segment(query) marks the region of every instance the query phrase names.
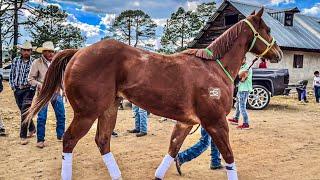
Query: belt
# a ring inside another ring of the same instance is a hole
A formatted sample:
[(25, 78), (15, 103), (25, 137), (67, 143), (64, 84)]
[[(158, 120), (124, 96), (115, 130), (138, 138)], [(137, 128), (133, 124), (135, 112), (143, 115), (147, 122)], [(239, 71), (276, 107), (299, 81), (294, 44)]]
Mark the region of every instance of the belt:
[(30, 88), (32, 86), (28, 85), (22, 85), (18, 86), (15, 86), (16, 89), (21, 89), (19, 90)]

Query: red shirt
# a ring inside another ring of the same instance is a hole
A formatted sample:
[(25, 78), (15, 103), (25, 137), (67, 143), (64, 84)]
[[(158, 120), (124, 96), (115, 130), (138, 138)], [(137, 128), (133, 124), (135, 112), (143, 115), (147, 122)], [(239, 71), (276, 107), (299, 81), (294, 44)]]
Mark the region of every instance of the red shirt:
[(262, 62), (259, 64), (259, 68), (267, 68), (267, 63), (266, 62)]

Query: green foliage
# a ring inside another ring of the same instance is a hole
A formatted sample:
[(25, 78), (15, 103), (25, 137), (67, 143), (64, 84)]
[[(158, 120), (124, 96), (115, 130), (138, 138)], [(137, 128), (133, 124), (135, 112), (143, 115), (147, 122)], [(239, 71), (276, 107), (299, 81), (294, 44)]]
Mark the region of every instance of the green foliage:
[(159, 52), (169, 54), (181, 51), (186, 49), (188, 45), (199, 32), (199, 30), (203, 27), (205, 23), (208, 19), (213, 13), (215, 9), (215, 2), (205, 3), (198, 5), (196, 11), (185, 11), (181, 6), (174, 14), (173, 12), (171, 16), (164, 28), (164, 33), (161, 39), (161, 44), (162, 46)]
[(110, 30), (109, 34), (104, 38), (111, 38), (116, 39), (130, 45), (136, 47), (138, 46), (151, 47), (155, 45), (149, 43), (151, 39), (155, 39), (155, 33), (157, 25), (155, 23), (148, 14), (140, 10), (127, 10), (122, 12), (121, 11), (120, 15), (116, 17), (115, 21)]
[(81, 34), (80, 29), (71, 25), (66, 23), (67, 14), (65, 11), (61, 10), (56, 6), (50, 5), (46, 7), (40, 7), (35, 16), (30, 16), (29, 19), (30, 22), (34, 22), (29, 24), (31, 37), (33, 38), (33, 45), (39, 47), (41, 46), (43, 42), (48, 41), (52, 41), (55, 45), (61, 49), (72, 48), (78, 48), (84, 45), (85, 38)]

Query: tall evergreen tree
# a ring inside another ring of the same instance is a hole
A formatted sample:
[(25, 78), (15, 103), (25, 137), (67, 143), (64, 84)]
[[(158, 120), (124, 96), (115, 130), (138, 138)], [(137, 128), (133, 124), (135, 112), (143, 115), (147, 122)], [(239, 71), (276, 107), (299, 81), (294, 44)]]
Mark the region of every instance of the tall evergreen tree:
[(40, 47), (44, 41), (52, 41), (55, 45), (61, 49), (70, 48), (77, 48), (82, 46), (84, 42), (85, 38), (81, 34), (80, 29), (71, 25), (66, 23), (67, 16), (68, 16), (66, 12), (58, 8), (58, 6), (51, 5), (44, 7), (42, 7), (36, 12), (35, 16), (30, 16), (29, 19), (30, 22), (37, 22), (30, 24), (30, 33), (33, 40), (33, 45)]
[(162, 47), (159, 51), (166, 53), (173, 53), (177, 51), (181, 51), (185, 49), (187, 45), (192, 39), (196, 34), (201, 27), (201, 22), (199, 18), (195, 12), (190, 11), (186, 11), (181, 7), (176, 11), (178, 12), (173, 13), (164, 28), (164, 34), (162, 38), (161, 39), (161, 43)]
[(169, 54), (181, 51), (187, 48), (189, 41), (190, 43), (202, 27), (203, 27), (205, 23), (215, 10), (215, 5), (214, 1), (209, 3), (203, 3), (197, 6), (196, 11), (185, 11), (181, 6), (176, 12), (171, 15), (170, 19), (167, 20), (167, 23), (164, 28), (164, 33), (161, 39), (161, 43), (162, 47), (161, 46), (160, 52)]
[(115, 21), (110, 30), (111, 34), (106, 37), (107, 38), (114, 38), (134, 47), (140, 46), (147, 47), (151, 47), (155, 45), (151, 44), (150, 45), (150, 40), (155, 38), (155, 33), (157, 25), (156, 24), (151, 18), (149, 15), (144, 12), (140, 10), (128, 10), (121, 12), (119, 16), (116, 17)]
[(201, 20), (202, 26), (205, 25), (205, 24), (208, 20), (213, 14), (216, 10), (216, 4), (213, 0), (213, 2), (205, 3), (203, 3), (197, 6), (196, 12), (200, 20)]

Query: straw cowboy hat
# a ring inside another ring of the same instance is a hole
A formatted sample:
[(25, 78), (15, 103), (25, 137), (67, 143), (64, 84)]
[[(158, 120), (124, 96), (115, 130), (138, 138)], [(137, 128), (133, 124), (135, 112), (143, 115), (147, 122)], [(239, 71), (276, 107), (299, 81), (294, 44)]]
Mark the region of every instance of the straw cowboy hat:
[(32, 42), (26, 41), (21, 45), (16, 46), (20, 49), (28, 49), (35, 50), (36, 48), (37, 47), (33, 47), (31, 43)]
[(46, 50), (51, 51), (55, 51), (55, 48), (53, 42), (49, 41), (45, 42), (44, 42), (42, 46), (42, 47), (37, 48), (36, 52), (37, 51), (39, 53), (41, 53)]

